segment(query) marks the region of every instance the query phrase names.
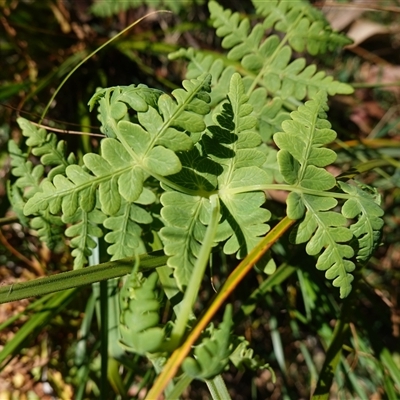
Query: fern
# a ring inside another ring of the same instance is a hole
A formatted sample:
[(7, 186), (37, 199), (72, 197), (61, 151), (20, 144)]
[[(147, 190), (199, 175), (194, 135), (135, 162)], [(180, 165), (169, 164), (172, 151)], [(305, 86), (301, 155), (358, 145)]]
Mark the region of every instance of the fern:
[[(123, 202), (149, 204), (141, 197), (145, 180), (151, 175), (159, 178), (178, 172), (182, 166), (174, 151), (193, 148), (196, 133), (205, 128), (201, 115), (208, 113), (208, 102), (209, 77), (205, 76), (199, 79), (183, 82), (186, 90), (178, 89), (173, 92), (176, 102), (168, 96), (146, 88), (113, 88), (96, 93), (95, 99), (90, 102), (98, 101), (104, 129), (110, 137), (101, 142), (101, 156), (93, 153), (83, 156), (84, 166), (70, 165), (65, 168), (65, 174), (56, 174), (53, 180), (45, 179), (37, 191), (27, 202), (24, 209), (26, 215), (49, 211), (54, 215), (61, 211), (66, 218), (76, 215), (79, 207), (85, 213), (92, 213), (98, 200), (102, 212), (111, 217), (118, 213)], [(117, 235), (111, 233), (106, 237), (111, 243), (115, 242), (117, 236), (122, 237), (135, 232), (136, 244), (139, 245), (140, 230), (130, 223)], [(79, 260), (83, 261), (90, 250), (92, 243), (89, 239), (77, 239), (79, 245), (74, 254), (81, 254)], [(135, 107), (138, 112), (139, 125), (127, 120), (128, 106)], [(115, 219), (107, 219), (106, 226), (115, 231)], [(111, 253), (121, 252), (120, 244), (110, 248)], [(86, 237), (86, 223), (82, 224), (83, 237)], [(154, 107), (156, 100), (158, 110)], [(79, 234), (75, 228), (74, 233)], [(81, 266), (80, 261), (76, 266)]]
[[(182, 49), (170, 56), (188, 58), (187, 80), (170, 95), (143, 85), (118, 86), (98, 90), (89, 102), (90, 110), (97, 106), (98, 118), (107, 137), (100, 142), (99, 154), (89, 153), (83, 156), (81, 166), (76, 163), (74, 156), (66, 156), (65, 144), (44, 130), (35, 128), (24, 119), (19, 122), (33, 155), (41, 159), (36, 167), (14, 142), (10, 142), (12, 172), (17, 179), (11, 192), (16, 208), (23, 209), (26, 216), (33, 215), (31, 223), (48, 242), (52, 242), (52, 226), (67, 227), (65, 234), (69, 239), (75, 268), (83, 267), (96, 244), (96, 239), (105, 234), (104, 243), (112, 260), (138, 255), (148, 248), (146, 235), (149, 231), (168, 257), (168, 268), (146, 277), (133, 271), (121, 288), (121, 309), (120, 334), (122, 343), (129, 352), (156, 357), (181, 345), (213, 246), (219, 246), (225, 254), (244, 258), (270, 229), (271, 211), (265, 208), (265, 191), (271, 189), (288, 190), (287, 217), (298, 221), (289, 238), (296, 244), (305, 243), (306, 253), (316, 257), (316, 268), (323, 271), (344, 298), (350, 294), (356, 262), (366, 262), (378, 244), (383, 223), (379, 197), (372, 189), (355, 182), (351, 184), (338, 181), (325, 168), (336, 161), (336, 152), (325, 147), (337, 137), (326, 116), (328, 94), (350, 93), (352, 89), (306, 63), (304, 57), (292, 61), (293, 50), (319, 54), (350, 42), (342, 35), (332, 32), (321, 14), (305, 1), (254, 1), (256, 12), (264, 19), (251, 28), (250, 19), (224, 9), (214, 1), (209, 2), (212, 23), (222, 40), (222, 46), (229, 51), (225, 58), (191, 49)], [(268, 368), (267, 364), (255, 357), (244, 338), (232, 338), (232, 308), (228, 306), (219, 329), (210, 326), (190, 357), (186, 358), (182, 369), (190, 376), (199, 379), (210, 379), (224, 370), (230, 360), (239, 368)], [(160, 324), (161, 295), (158, 289), (158, 273), (162, 288), (170, 300), (180, 290), (184, 292), (182, 302), (173, 306), (177, 317), (163, 328)], [(95, 3), (104, 16), (140, 2)], [(276, 269), (270, 253), (261, 260), (269, 274)]]
[[(51, 133), (47, 133), (45, 129), (36, 129), (30, 122), (23, 118), (18, 118), (18, 123), (22, 130), (23, 135), (27, 138), (26, 144), (32, 147), (32, 154), (40, 157), (41, 164), (34, 166), (32, 162), (28, 160), (28, 154), (23, 154), (14, 141), (10, 140), (8, 146), (11, 157), (12, 173), (18, 178), (11, 190), (10, 200), (16, 210), (20, 210), (19, 213), (22, 214), (24, 208), (27, 200), (33, 197), (36, 193), (40, 191), (40, 183), (44, 176), (45, 172), (44, 166), (52, 166), (48, 173), (50, 177), (64, 172), (66, 167), (75, 162), (75, 156), (71, 153), (67, 158), (65, 152), (65, 141), (58, 141), (55, 135)], [(30, 225), (33, 229), (37, 230), (39, 238), (44, 242), (52, 249), (61, 241), (61, 237), (64, 224), (59, 216), (51, 215), (48, 209), (40, 212), (37, 216), (30, 221)], [(21, 220), (25, 219), (21, 216)]]
[(222, 238), (229, 239), (224, 246), (224, 252), (228, 254), (237, 253), (239, 258), (244, 257), (255, 245), (259, 240), (259, 236), (265, 234), (270, 228), (264, 223), (269, 220), (270, 214), (268, 210), (260, 208), (265, 200), (264, 194), (247, 190), (246, 186), (261, 185), (271, 182), (271, 178), (260, 168), (266, 160), (265, 154), (255, 148), (261, 143), (261, 137), (254, 129), (256, 125), (256, 119), (251, 115), (252, 107), (248, 102), (248, 96), (245, 95), (242, 80), (238, 74), (234, 74), (231, 80), (228, 95), (228, 102), (223, 104), (222, 111), (216, 118), (217, 124), (209, 127), (210, 136), (204, 135), (203, 142), (209, 157), (223, 166), (223, 171), (218, 177), (219, 196), (224, 206), (223, 221), (220, 226)]
[[(336, 160), (335, 151), (321, 147), (335, 139), (336, 135), (326, 118), (326, 93), (319, 93), (314, 100), (310, 101), (291, 114), (291, 119), (282, 123), (283, 132), (279, 132), (274, 135), (274, 140), (280, 149), (277, 158), (283, 178), (290, 185), (292, 190), (287, 199), (287, 213), (290, 219), (299, 219), (304, 218), (290, 236), (295, 243), (307, 242), (306, 250), (309, 255), (317, 255), (321, 253), (315, 267), (326, 272), (326, 278), (334, 280), (332, 285), (340, 287), (341, 298), (350, 294), (353, 277), (351, 273), (356, 267), (351, 259), (355, 254), (353, 248), (348, 244), (355, 235), (359, 242), (356, 259), (366, 260), (376, 246), (379, 238), (379, 231), (384, 222), (379, 218), (383, 213), (375, 202), (374, 197), (356, 187), (341, 182), (339, 187), (351, 196), (326, 192), (336, 186), (336, 179), (323, 168)], [(338, 206), (338, 201), (333, 197), (348, 198), (342, 209), (342, 214), (331, 210)], [(348, 228), (347, 218), (356, 218), (360, 219)]]
[(133, 273), (127, 281), (124, 288), (121, 292), (121, 307), (122, 309), (120, 329), (121, 339), (122, 344), (128, 351), (140, 354), (144, 354), (148, 352), (156, 352), (160, 347), (164, 340), (164, 330), (158, 326), (159, 322), (159, 313), (160, 303), (157, 297), (156, 287), (158, 278), (156, 273), (152, 273), (147, 279), (140, 274)]
[(344, 35), (333, 31), (321, 12), (315, 8), (307, 1), (300, 0), (288, 2), (283, 0), (261, 1), (253, 0), (258, 15), (266, 17), (263, 24), (264, 28), (268, 29), (273, 27), (278, 31), (286, 33), (288, 42), (295, 51), (302, 52), (305, 50), (312, 55), (320, 54), (340, 48), (353, 42)]
[(200, 379), (210, 379), (221, 373), (228, 364), (232, 350), (230, 334), (233, 325), (232, 314), (232, 308), (229, 304), (225, 310), (223, 320), (219, 328), (214, 330), (212, 326), (209, 329), (207, 333), (209, 337), (203, 339), (200, 345), (196, 346), (194, 352), (194, 357), (187, 357), (182, 364), (183, 370), (190, 376)]
[(207, 197), (217, 192), (223, 205), (223, 211), (220, 224), (216, 233), (215, 242), (225, 241), (224, 251), (227, 255), (236, 253), (239, 258), (243, 257), (259, 242), (259, 237), (267, 232), (269, 228), (265, 223), (270, 217), (269, 211), (261, 208), (265, 200), (264, 193), (248, 191), (246, 185), (265, 184), (271, 180), (261, 167), (267, 158), (263, 153), (254, 148), (261, 143), (261, 136), (253, 130), (256, 124), (255, 118), (251, 116), (252, 108), (248, 101), (241, 78), (238, 74), (234, 74), (231, 79), (227, 102), (223, 103), (221, 112), (216, 115), (216, 125), (208, 126), (207, 133), (203, 135), (196, 149), (181, 156), (183, 168), (181, 172), (170, 177), (171, 181), (180, 185), (188, 191), (193, 192), (196, 196), (168, 191), (161, 196), (163, 207), (161, 212), (165, 225), (160, 234), (165, 246), (165, 253), (170, 256), (167, 264), (175, 270), (175, 276), (180, 287), (186, 286), (192, 273), (210, 216), (210, 204)]
[(307, 67), (304, 59), (300, 58), (290, 63), (292, 52), (290, 47), (284, 44), (277, 35), (273, 35), (262, 41), (265, 29), (262, 24), (257, 24), (251, 30), (249, 19), (244, 19), (240, 22), (239, 14), (224, 9), (213, 0), (209, 4), (211, 16), (217, 35), (223, 37), (222, 44), (224, 48), (229, 49), (228, 58), (234, 60), (240, 60), (244, 68), (256, 76), (255, 82), (265, 87), (271, 95), (280, 95), (283, 99), (293, 96), (300, 101), (307, 96), (312, 97), (320, 90), (325, 90), (331, 95), (338, 93), (348, 93), (352, 91), (347, 85), (334, 81), (332, 77), (328, 77), (322, 72), (316, 73), (316, 67), (312, 65)]

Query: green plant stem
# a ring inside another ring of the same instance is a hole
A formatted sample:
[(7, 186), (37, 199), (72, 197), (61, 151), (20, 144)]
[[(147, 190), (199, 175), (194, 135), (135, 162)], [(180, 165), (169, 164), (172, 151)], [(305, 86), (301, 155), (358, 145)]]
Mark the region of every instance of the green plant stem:
[(354, 88), (372, 88), (389, 87), (400, 86), (400, 81), (394, 81), (392, 82), (370, 82), (372, 83), (363, 82), (359, 83), (359, 82), (350, 83), (350, 85)]
[(44, 307), (33, 315), (18, 331), (14, 337), (5, 344), (0, 353), (0, 371), (6, 365), (6, 361), (8, 357), (13, 355), (23, 347), (29, 337), (35, 337), (34, 333), (46, 326), (52, 318), (60, 313), (62, 309), (64, 309), (73, 298), (76, 292), (75, 288), (56, 295), (54, 295), (46, 302)]
[(197, 296), (204, 274), (207, 265), (209, 261), (210, 254), (214, 241), (215, 233), (218, 225), (220, 212), (220, 205), (218, 196), (214, 195), (210, 197), (211, 207), (211, 216), (202, 245), (201, 249), (195, 264), (192, 275), (179, 308), (179, 313), (173, 330), (171, 334), (171, 347), (174, 348), (178, 345), (186, 330), (188, 320), (192, 312), (192, 308)]
[(217, 375), (216, 377), (211, 380), (206, 380), (206, 383), (211, 395), (212, 399), (215, 400), (231, 400), (231, 397), (228, 391), (224, 381), (221, 375)]
[(343, 319), (339, 319), (336, 324), (335, 327), (332, 341), (327, 351), (326, 358), (321, 371), (319, 377), (315, 391), (312, 397), (312, 400), (329, 400), (330, 390), (336, 370), (340, 360), (342, 351), (342, 346), (347, 334), (349, 327), (348, 323), (344, 322)]
[(320, 373), (315, 391), (312, 396), (312, 400), (329, 400), (330, 390), (336, 370), (340, 361), (342, 354), (342, 348), (348, 334), (349, 328), (349, 321), (357, 293), (357, 287), (359, 283), (359, 278), (356, 274), (352, 292), (345, 300), (342, 305), (341, 314), (335, 325), (332, 341), (331, 342), (326, 353), (326, 357)]
[(344, 199), (348, 199), (352, 196), (346, 193), (331, 192), (309, 189), (299, 186), (283, 184), (265, 184), (261, 185), (244, 186), (236, 188), (229, 189), (229, 193), (232, 194), (245, 193), (251, 191), (277, 190), (280, 190), (302, 194), (306, 194), (318, 196), (323, 197), (331, 197)]
[(6, 217), (0, 218), (0, 226), (6, 225), (14, 223), (19, 222), (19, 218), (17, 216), (13, 216), (11, 217)]
[(108, 286), (107, 281), (101, 281), (100, 284), (100, 348), (101, 364), (100, 387), (100, 400), (106, 400), (108, 397), (108, 331), (109, 327), (108, 322)]
[[(0, 304), (32, 297), (44, 295), (50, 293), (83, 286), (97, 282), (123, 276), (132, 272), (132, 268), (135, 261), (134, 257), (104, 263), (77, 270), (70, 271), (21, 283), (0, 287)], [(140, 256), (140, 271), (149, 270), (165, 265), (168, 257), (161, 251), (151, 253)]]
[(296, 222), (285, 217), (257, 244), (235, 269), (230, 275), (205, 312), (202, 317), (181, 346), (173, 353), (164, 367), (162, 372), (158, 377), (152, 388), (147, 395), (146, 400), (153, 400), (158, 399), (164, 389), (177, 372), (179, 367), (187, 355), (190, 351), (192, 346), (215, 314), (233, 291), (252, 268), (271, 247), (275, 243), (279, 240), (282, 235)]

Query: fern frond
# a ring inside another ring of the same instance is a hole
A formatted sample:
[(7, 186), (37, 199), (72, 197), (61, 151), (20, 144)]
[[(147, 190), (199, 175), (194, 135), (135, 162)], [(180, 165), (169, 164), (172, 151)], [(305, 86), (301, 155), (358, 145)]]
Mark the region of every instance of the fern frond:
[(74, 258), (74, 269), (82, 268), (88, 262), (88, 258), (92, 253), (92, 249), (96, 247), (96, 243), (92, 237), (101, 237), (103, 234), (102, 229), (97, 226), (103, 223), (105, 216), (100, 210), (94, 209), (90, 212), (86, 212), (81, 208), (77, 208), (74, 214), (70, 215), (63, 215), (62, 219), (64, 223), (71, 224), (65, 231), (65, 235), (71, 238), (70, 242), (70, 246), (74, 249), (71, 253)]
[(101, 131), (109, 137), (116, 138), (115, 125), (119, 120), (127, 119), (128, 111), (128, 106), (136, 112), (143, 112), (147, 111), (149, 106), (156, 107), (158, 99), (163, 92), (159, 90), (150, 88), (143, 84), (136, 85), (120, 86), (97, 90), (88, 103), (90, 111), (98, 104), (98, 118), (102, 124)]
[(186, 74), (187, 79), (192, 79), (197, 78), (203, 74), (211, 74), (212, 80), (211, 79), (210, 107), (213, 108), (226, 98), (226, 89), (229, 85), (230, 80), (236, 69), (232, 66), (226, 66), (220, 56), (214, 56), (209, 54), (205, 54), (192, 48), (184, 49), (183, 48), (175, 52), (170, 53), (168, 57), (171, 61), (180, 58), (184, 58), (189, 61), (189, 62)]
[[(111, 244), (107, 249), (108, 254), (112, 255), (111, 260), (115, 260), (133, 256), (140, 253), (140, 249), (144, 253), (145, 249), (141, 239), (142, 227), (138, 224), (150, 224), (153, 220), (151, 215), (145, 210), (134, 203), (130, 203), (123, 200), (120, 208), (118, 212), (112, 216), (108, 217), (103, 224), (105, 228), (112, 230), (105, 237), (105, 241)], [(153, 193), (145, 188), (141, 196), (143, 200), (140, 204), (150, 204), (155, 201), (155, 197)]]
[(307, 210), (304, 220), (296, 227), (291, 236), (291, 240), (295, 243), (303, 243), (308, 242), (306, 246), (306, 250), (309, 255), (319, 255), (316, 268), (323, 271), (326, 271), (325, 275), (327, 279), (333, 280), (333, 285), (340, 288), (340, 295), (343, 299), (348, 296), (352, 288), (351, 283), (354, 279), (351, 273), (355, 268), (355, 264), (350, 259), (355, 254), (351, 246), (342, 243), (348, 242), (352, 239), (353, 235), (352, 231), (347, 227), (347, 219), (340, 213), (329, 211), (337, 205), (337, 200), (332, 198), (326, 198), (302, 194), (301, 200)]
[[(322, 167), (324, 167), (334, 162), (336, 158), (336, 153), (332, 150), (321, 147), (331, 142), (336, 138), (336, 133), (330, 129), (331, 125), (326, 119), (327, 101), (326, 93), (320, 91), (313, 100), (306, 102), (304, 106), (300, 106), (297, 111), (291, 113), (291, 120), (284, 121), (282, 124), (283, 132), (279, 132), (274, 135), (274, 141), (280, 149), (277, 156), (281, 173), (288, 184), (321, 191), (328, 190), (334, 187), (336, 182), (334, 177)], [(288, 199), (288, 218), (297, 219), (302, 217), (303, 212), (297, 209), (297, 203), (295, 199), (295, 193), (292, 193), (292, 199)]]
[[(40, 164), (33, 167), (32, 162), (27, 159), (27, 154), (23, 154), (16, 143), (11, 139), (8, 144), (8, 148), (11, 158), (12, 174), (18, 178), (14, 184), (10, 189), (10, 201), (19, 217), (20, 221), (27, 224), (26, 218), (23, 214), (23, 210), (27, 199), (33, 197), (35, 193), (40, 192), (40, 183), (43, 178), (44, 172), (44, 167)], [(59, 216), (52, 215), (47, 211), (43, 211), (29, 221), (29, 225), (36, 230), (41, 241), (45, 242), (51, 250), (62, 240), (62, 233), (64, 224)], [(49, 146), (48, 139), (49, 135), (41, 130), (40, 134), (44, 139), (44, 146), (35, 148), (43, 150), (46, 146), (50, 147), (49, 153), (42, 153), (43, 157), (50, 156), (50, 159), (44, 161), (51, 161), (51, 155), (56, 147), (58, 147), (63, 153), (63, 147), (56, 146)], [(29, 122), (20, 118), (19, 122), (24, 128), (25, 133), (31, 130)], [(34, 138), (39, 133), (32, 128)], [(62, 162), (60, 170), (66, 167)], [(68, 159), (73, 162), (73, 156)], [(57, 170), (57, 167), (50, 171), (51, 172)], [(54, 138), (50, 140), (54, 145)], [(35, 142), (40, 146), (42, 143)], [(35, 141), (30, 143), (34, 145)]]
[(65, 225), (61, 218), (61, 217), (53, 215), (47, 211), (45, 211), (34, 217), (30, 221), (30, 226), (35, 230), (36, 230), (41, 241), (45, 242), (49, 249), (54, 249), (58, 244), (62, 242)]
[(11, 160), (11, 172), (17, 179), (14, 185), (23, 191), (23, 196), (27, 199), (33, 196), (39, 189), (40, 183), (44, 173), (44, 169), (43, 165), (39, 165), (33, 166), (32, 162), (28, 160), (27, 154), (24, 154), (18, 146), (12, 139), (8, 143), (8, 150)]
[[(289, 113), (284, 110), (283, 101), (280, 97), (275, 97), (266, 101), (267, 97), (267, 92), (265, 88), (258, 88), (251, 92), (249, 99), (249, 103), (253, 106), (253, 115), (258, 119), (258, 129), (264, 142), (270, 141), (274, 133), (281, 130), (281, 123), (289, 118)], [(246, 84), (247, 77), (244, 80), (244, 84)]]
[(157, 286), (158, 278), (157, 273), (153, 272), (148, 278), (144, 278), (141, 274), (131, 274), (125, 283), (121, 293), (121, 300), (122, 312), (119, 327), (122, 345), (129, 351), (139, 354), (144, 354), (157, 351), (162, 344), (165, 336), (163, 328), (158, 327), (160, 319), (159, 315), (160, 303), (157, 297)]
[(319, 90), (324, 90), (331, 95), (339, 93), (346, 94), (350, 93), (354, 90), (348, 85), (333, 80), (333, 78), (325, 75), (322, 71), (316, 73), (316, 67), (312, 65), (306, 67), (305, 58), (299, 58), (291, 63), (292, 49), (280, 40), (278, 36), (273, 35), (264, 40), (263, 39), (265, 29), (262, 24), (256, 24), (251, 30), (249, 20), (246, 18), (240, 21), (240, 15), (224, 9), (214, 1), (210, 1), (209, 6), (212, 21), (218, 36), (223, 37), (222, 44), (224, 48), (229, 49), (228, 58), (234, 60), (240, 60), (244, 68), (248, 71), (247, 75), (255, 77), (256, 83), (265, 87), (272, 96), (278, 95), (284, 99), (292, 96), (299, 100), (303, 100), (307, 96), (312, 98)]
[[(283, 132), (275, 133), (274, 140), (280, 149), (277, 156), (280, 172), (292, 191), (287, 198), (287, 214), (289, 218), (298, 219), (304, 218), (293, 232), (291, 238), (295, 244), (307, 242), (306, 250), (309, 255), (319, 255), (316, 268), (327, 272), (326, 277), (333, 280), (333, 285), (340, 288), (340, 294), (343, 299), (351, 292), (352, 273), (356, 265), (350, 260), (355, 254), (357, 261), (366, 261), (378, 243), (383, 222), (381, 218), (383, 212), (376, 202), (373, 196), (357, 187), (338, 181), (339, 186), (349, 197), (329, 192), (336, 184), (335, 178), (323, 168), (336, 160), (336, 154), (332, 150), (322, 147), (335, 139), (336, 135), (326, 117), (326, 93), (319, 93), (314, 100), (307, 102), (295, 112), (291, 113), (291, 119), (282, 123)], [(334, 197), (346, 198), (340, 213), (332, 211), (339, 203)], [(358, 243), (356, 251), (350, 246), (354, 235)], [(355, 223), (347, 227), (349, 219), (358, 219)]]
[(307, 1), (298, 0), (289, 2), (280, 0), (264, 1), (253, 0), (257, 14), (265, 17), (263, 24), (265, 29), (273, 28), (278, 31), (286, 33), (286, 37), (290, 45), (295, 51), (302, 52), (306, 49), (309, 54), (314, 55), (320, 54), (340, 48), (353, 42), (344, 35), (333, 31), (322, 13), (314, 7)]
[(42, 165), (49, 166), (54, 166), (51, 171), (47, 175), (50, 180), (56, 175), (64, 173), (66, 167), (76, 162), (75, 157), (72, 152), (67, 158), (66, 153), (65, 142), (62, 140), (58, 140), (54, 133), (48, 133), (45, 129), (36, 127), (27, 120), (21, 117), (17, 119), (17, 121), (22, 131), (23, 136), (27, 137), (26, 144), (32, 148), (32, 154), (40, 158)]
[(208, 224), (209, 216), (209, 203), (208, 199), (200, 196), (193, 196), (173, 191), (167, 191), (161, 195), (161, 202), (163, 206), (161, 213), (165, 226), (161, 229), (160, 234), (164, 244), (164, 252), (169, 256), (168, 264), (174, 271), (174, 276), (178, 285), (182, 289), (188, 285), (196, 259), (199, 253), (201, 245), (206, 229), (205, 225)]
[[(83, 157), (85, 168), (75, 165), (67, 166), (64, 176), (60, 174), (55, 176), (52, 183), (48, 180), (43, 181), (39, 192), (27, 202), (24, 212), (28, 215), (49, 208), (51, 213), (58, 213), (61, 208), (65, 216), (73, 215), (79, 205), (84, 211), (89, 212), (94, 208), (97, 188), (102, 211), (109, 216), (119, 211), (121, 203), (121, 197), (130, 202), (137, 200), (143, 191), (143, 185), (149, 174), (159, 178), (179, 172), (181, 164), (174, 151), (187, 150), (193, 147), (194, 142), (191, 136), (202, 131), (205, 127), (203, 115), (209, 113), (208, 96), (210, 77), (205, 75), (195, 80), (182, 82), (185, 89), (178, 89), (173, 92), (176, 101), (166, 95), (158, 96), (157, 109), (148, 104), (143, 112), (138, 112), (139, 125), (124, 119), (127, 112), (126, 103), (132, 104), (132, 97), (137, 97), (131, 94), (131, 87), (127, 88), (129, 96), (112, 88), (94, 96), (100, 104), (103, 122), (109, 134), (117, 138), (106, 138), (101, 143), (101, 156), (91, 153)], [(152, 103), (155, 97), (150, 96)]]
[[(356, 257), (357, 261), (365, 262), (371, 257), (372, 253), (380, 243), (381, 233), (384, 222), (382, 218), (384, 211), (379, 205), (379, 197), (376, 192), (372, 194), (358, 186), (349, 184), (342, 182), (338, 182), (339, 187), (351, 196), (344, 204), (342, 208), (342, 214), (349, 219), (358, 219), (355, 223), (350, 225), (350, 229), (353, 233), (358, 242)], [(369, 190), (368, 186), (366, 189)]]
[(253, 192), (242, 188), (268, 183), (272, 181), (272, 177), (267, 175), (261, 167), (266, 160), (265, 154), (256, 148), (261, 142), (261, 137), (254, 129), (256, 125), (256, 119), (251, 115), (252, 109), (245, 94), (242, 80), (239, 74), (234, 74), (231, 79), (228, 95), (228, 101), (222, 105), (222, 112), (216, 116), (217, 125), (208, 126), (209, 134), (203, 136), (204, 147), (209, 157), (223, 167), (222, 173), (218, 175), (218, 191), (223, 207), (223, 221), (220, 226), (217, 240), (229, 240), (225, 243), (224, 252), (228, 254), (237, 253), (238, 258), (244, 257), (256, 244), (259, 240), (259, 236), (265, 234), (269, 228), (265, 223), (270, 217), (269, 211), (260, 207), (266, 201), (263, 192)]
[(231, 330), (233, 325), (232, 314), (232, 308), (230, 304), (225, 309), (223, 320), (218, 329), (210, 327), (207, 332), (210, 336), (203, 339), (201, 343), (195, 347), (194, 354), (195, 357), (187, 357), (182, 364), (183, 369), (188, 375), (198, 379), (210, 379), (223, 372), (229, 361), (229, 358), (232, 352), (231, 337)]

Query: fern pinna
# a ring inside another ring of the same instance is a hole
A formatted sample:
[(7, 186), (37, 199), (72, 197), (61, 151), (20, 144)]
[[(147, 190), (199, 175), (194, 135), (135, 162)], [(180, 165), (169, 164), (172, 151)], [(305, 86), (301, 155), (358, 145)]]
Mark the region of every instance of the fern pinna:
[[(51, 243), (46, 223), (68, 224), (65, 234), (69, 237), (76, 268), (83, 267), (96, 244), (95, 238), (104, 234), (108, 252), (113, 260), (144, 253), (150, 248), (143, 232), (150, 232), (162, 244), (175, 287), (185, 293), (180, 310), (185, 309), (185, 317), (177, 311), (177, 319), (164, 329), (160, 327), (158, 312), (164, 299), (156, 293), (158, 274), (133, 276), (125, 282), (132, 290), (122, 300), (121, 341), (128, 350), (143, 354), (171, 351), (182, 339), (213, 247), (219, 246), (225, 254), (243, 258), (270, 229), (271, 212), (264, 207), (266, 190), (277, 189), (287, 191), (287, 217), (299, 221), (290, 234), (293, 244), (306, 243), (306, 252), (316, 258), (316, 268), (323, 271), (344, 298), (350, 294), (356, 262), (366, 262), (379, 242), (383, 211), (379, 206), (379, 197), (374, 190), (355, 182), (347, 183), (339, 181), (324, 168), (335, 162), (336, 153), (325, 147), (337, 137), (327, 120), (327, 95), (351, 93), (351, 87), (335, 80), (300, 58), (292, 61), (293, 50), (319, 54), (348, 43), (344, 36), (331, 31), (321, 14), (304, 1), (253, 2), (262, 21), (251, 28), (250, 20), (223, 8), (213, 0), (209, 2), (210, 17), (224, 48), (229, 50), (226, 59), (191, 49), (178, 50), (171, 58), (184, 57), (189, 60), (186, 81), (170, 95), (144, 85), (106, 88), (98, 91), (89, 102), (91, 110), (97, 105), (103, 133), (108, 137), (101, 141), (99, 154), (85, 154), (80, 165), (73, 156), (66, 157), (63, 146), (53, 134), (37, 129), (20, 117), (19, 122), (33, 154), (41, 157), (42, 165), (54, 166), (45, 177), (44, 167), (36, 166), (11, 142), (13, 173), (16, 177), (14, 203), (27, 216), (33, 215), (32, 225), (39, 228), (42, 239)], [(231, 310), (227, 309), (221, 329), (212, 329), (183, 365), (186, 375), (208, 380), (225, 369), (229, 359), (248, 358), (248, 352), (238, 352), (244, 345), (225, 341), (231, 327), (230, 321)], [(215, 348), (221, 350), (219, 363), (208, 363)], [(271, 33), (271, 29), (280, 32), (282, 37)]]

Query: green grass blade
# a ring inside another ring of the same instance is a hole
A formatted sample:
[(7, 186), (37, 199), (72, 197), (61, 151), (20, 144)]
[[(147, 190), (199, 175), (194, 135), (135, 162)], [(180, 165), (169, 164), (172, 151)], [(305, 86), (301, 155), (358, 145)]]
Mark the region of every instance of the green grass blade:
[[(83, 286), (97, 282), (123, 276), (130, 273), (136, 258), (132, 257), (126, 259), (108, 262), (84, 268), (84, 269), (70, 271), (43, 278), (36, 279), (31, 281), (0, 287), (0, 304), (32, 297), (39, 296), (54, 292)], [(140, 256), (140, 270), (149, 270), (166, 264), (167, 258), (161, 251)]]
[(206, 383), (211, 395), (212, 399), (215, 400), (231, 400), (231, 397), (228, 391), (224, 381), (221, 375), (217, 375), (216, 377), (211, 380), (206, 380)]
[(10, 341), (7, 342), (0, 353), (0, 371), (7, 364), (6, 360), (20, 350), (26, 342), (29, 336), (46, 326), (53, 317), (59, 314), (61, 310), (65, 308), (75, 295), (76, 291), (74, 288), (51, 297), (43, 309), (39, 311), (28, 320)]

